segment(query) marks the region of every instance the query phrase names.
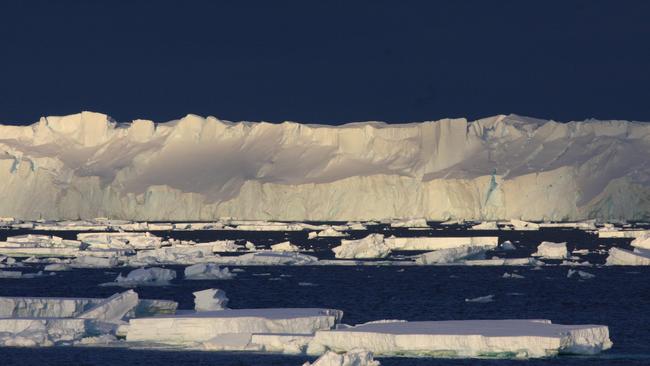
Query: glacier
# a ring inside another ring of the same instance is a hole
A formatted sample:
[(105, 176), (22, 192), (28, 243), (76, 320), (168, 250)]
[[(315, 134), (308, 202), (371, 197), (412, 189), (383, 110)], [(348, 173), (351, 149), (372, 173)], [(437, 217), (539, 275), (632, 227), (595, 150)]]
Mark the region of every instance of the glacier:
[(30, 126), (0, 125), (0, 197), (0, 216), (28, 219), (80, 220), (98, 217), (136, 220), (207, 221), (222, 217), (268, 220), (302, 220), (347, 221), (424, 218), (428, 220), (484, 220), (575, 221), (593, 218), (608, 220), (641, 220), (650, 218), (650, 169), (645, 158), (650, 151), (650, 125), (641, 122), (591, 120), (562, 123), (512, 115), (500, 115), (472, 121), (461, 118), (418, 123), (396, 124), (364, 122), (333, 126), (294, 123), (234, 122), (191, 115), (170, 122), (156, 123), (145, 119), (119, 124), (103, 113), (83, 112), (74, 115), (44, 117)]

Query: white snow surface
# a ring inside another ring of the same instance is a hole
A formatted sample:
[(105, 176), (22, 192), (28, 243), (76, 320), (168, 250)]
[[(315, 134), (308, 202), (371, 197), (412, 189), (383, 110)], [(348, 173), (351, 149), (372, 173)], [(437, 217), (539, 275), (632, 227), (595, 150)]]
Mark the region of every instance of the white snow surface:
[(499, 115), (471, 121), (461, 118), (418, 123), (396, 124), (369, 122), (332, 126), (293, 123), (233, 122), (191, 115), (162, 124), (140, 119), (127, 123), (118, 123), (101, 113), (86, 112), (65, 116), (48, 116), (29, 126), (0, 126), (0, 198), (0, 216), (22, 219), (51, 219), (90, 220), (96, 217), (157, 221), (209, 221), (223, 216), (265, 220), (377, 220), (385, 218), (422, 218), (440, 221), (452, 219), (493, 220), (516, 218), (531, 221), (585, 219), (589, 217), (632, 220), (650, 216), (650, 177), (644, 157), (650, 152), (650, 125), (637, 122), (592, 120), (562, 123), (512, 115)]

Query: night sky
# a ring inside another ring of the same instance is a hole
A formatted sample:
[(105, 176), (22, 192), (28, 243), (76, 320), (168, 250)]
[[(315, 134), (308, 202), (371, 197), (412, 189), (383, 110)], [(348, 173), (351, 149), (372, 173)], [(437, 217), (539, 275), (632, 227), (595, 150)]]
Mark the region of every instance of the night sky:
[(0, 8), (0, 124), (32, 123), (43, 115), (63, 115), (89, 110), (107, 113), (120, 122), (142, 117), (162, 122), (189, 114), (211, 115), (230, 120), (294, 121), (337, 124), (352, 121), (381, 120), (392, 122), (433, 120), (448, 117), (476, 118), (511, 113), (562, 121), (596, 118), (650, 121), (650, 1), (266, 1), (1, 1)]

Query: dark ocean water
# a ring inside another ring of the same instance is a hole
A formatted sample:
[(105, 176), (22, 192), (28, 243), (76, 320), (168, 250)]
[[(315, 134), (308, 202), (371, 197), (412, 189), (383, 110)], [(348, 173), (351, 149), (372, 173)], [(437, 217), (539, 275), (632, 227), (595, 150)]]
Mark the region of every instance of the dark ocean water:
[[(583, 268), (597, 277), (587, 280), (566, 277), (568, 267), (550, 266), (537, 270), (529, 267), (472, 267), (450, 266), (423, 267), (371, 266), (356, 267), (336, 266), (276, 267), (239, 267), (245, 270), (230, 281), (187, 281), (179, 279), (164, 287), (142, 287), (135, 289), (142, 298), (172, 299), (179, 302), (181, 309), (191, 309), (193, 305), (192, 291), (213, 287), (227, 291), (231, 308), (290, 307), (329, 307), (345, 311), (343, 322), (350, 324), (381, 319), (430, 320), (530, 318), (545, 318), (557, 323), (574, 324), (604, 324), (609, 326), (614, 347), (600, 355), (592, 357), (562, 357), (538, 360), (469, 360), (414, 358), (380, 358), (383, 365), (650, 365), (650, 267), (603, 267)], [(242, 353), (136, 350), (121, 348), (101, 348), (61, 347), (37, 349), (0, 348), (0, 365), (237, 365), (300, 365), (311, 357)], [(27, 296), (106, 297), (122, 289), (115, 287), (101, 287), (97, 284), (113, 281), (119, 272), (127, 273), (128, 269), (92, 269), (58, 273), (54, 276), (32, 279), (0, 279), (0, 296)], [(520, 253), (507, 253), (511, 258), (529, 254), (541, 240), (569, 241), (570, 248), (597, 248), (614, 244), (625, 246), (628, 241), (598, 241), (592, 236), (576, 230), (546, 230), (536, 233), (499, 232), (502, 238), (519, 241)], [(172, 234), (186, 239), (215, 240), (231, 235), (257, 243), (270, 238), (269, 244), (288, 239), (300, 245), (306, 233), (184, 232)], [(406, 230), (398, 235), (462, 235), (462, 231), (442, 231), (420, 232)], [(339, 240), (321, 240), (314, 248), (319, 257), (329, 257), (328, 247)], [(465, 298), (495, 295), (493, 303), (465, 303)], [(523, 274), (524, 279), (502, 279), (503, 272)], [(602, 262), (604, 256), (587, 256), (593, 262)], [(178, 270), (180, 278), (183, 266), (166, 266)], [(360, 238), (368, 233), (355, 233)]]

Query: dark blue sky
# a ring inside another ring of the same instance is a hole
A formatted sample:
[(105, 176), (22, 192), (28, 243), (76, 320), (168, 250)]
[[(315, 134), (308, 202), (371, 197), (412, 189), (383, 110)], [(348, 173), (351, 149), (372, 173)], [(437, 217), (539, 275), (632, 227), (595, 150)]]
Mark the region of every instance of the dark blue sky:
[(31, 123), (43, 115), (61, 115), (86, 110), (105, 112), (121, 122), (143, 117), (161, 122), (192, 113), (234, 120), (296, 121), (330, 123), (366, 120), (415, 121), (464, 116), (473, 119), (501, 113), (513, 113), (565, 121), (584, 118), (650, 120), (650, 1), (188, 1), (1, 1), (0, 10), (0, 123)]

